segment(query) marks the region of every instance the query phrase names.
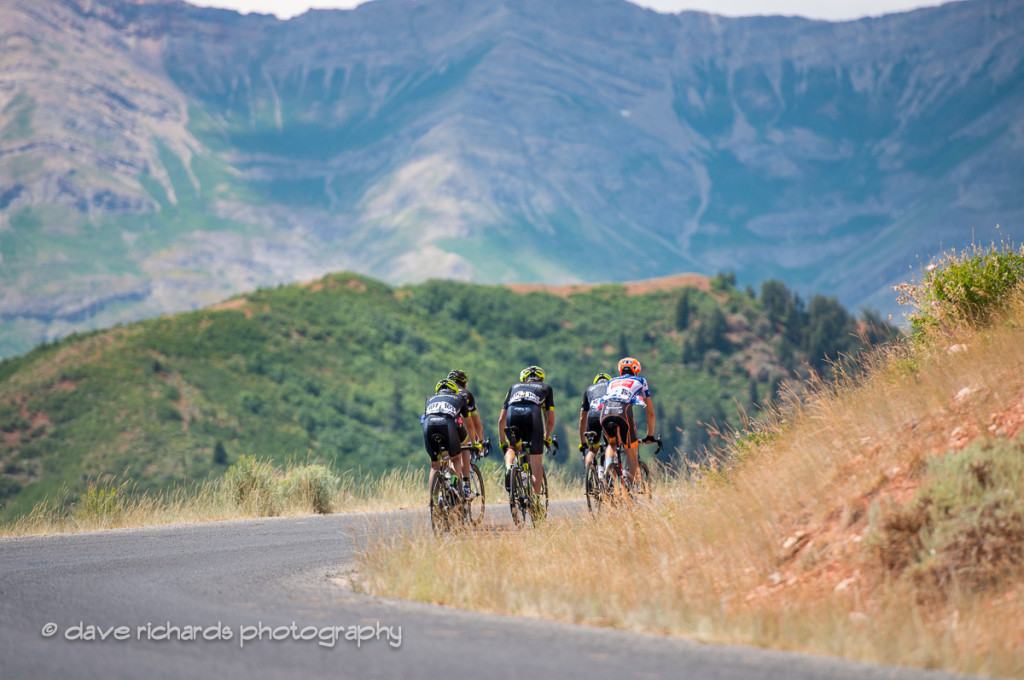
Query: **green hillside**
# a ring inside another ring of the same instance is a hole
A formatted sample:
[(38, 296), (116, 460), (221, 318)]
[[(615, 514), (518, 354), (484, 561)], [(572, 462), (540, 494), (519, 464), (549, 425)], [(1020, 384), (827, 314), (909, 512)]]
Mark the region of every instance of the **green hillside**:
[[(860, 349), (857, 328), (864, 328), (833, 299), (818, 295), (806, 304), (777, 281), (765, 282), (760, 292), (736, 290), (731, 274), (697, 281), (701, 285), (631, 295), (623, 285), (600, 286), (563, 296), (548, 292), (518, 293), (503, 287), (438, 281), (398, 288), (345, 272), (307, 284), (262, 290), (214, 307), (72, 337), (0, 364), (0, 499), (5, 517), (21, 514), (65, 484), (73, 497), (91, 481), (107, 475), (133, 480), (140, 492), (218, 476), (241, 455), (253, 454), (280, 462), (314, 457), (340, 470), (376, 473), (396, 465), (425, 462), (419, 420), (424, 397), (451, 367), (466, 369), (479, 402), (487, 436), (496, 436), (496, 418), (505, 391), (524, 365), (541, 364), (555, 389), (562, 464), (574, 464), (579, 398), (597, 371), (609, 371), (623, 353), (638, 356), (652, 385), (659, 429), (677, 456), (697, 456), (710, 435), (702, 423), (739, 424), (739, 409), (751, 411), (809, 365), (827, 371), (826, 357)], [(876, 320), (874, 337), (885, 337), (894, 330)]]

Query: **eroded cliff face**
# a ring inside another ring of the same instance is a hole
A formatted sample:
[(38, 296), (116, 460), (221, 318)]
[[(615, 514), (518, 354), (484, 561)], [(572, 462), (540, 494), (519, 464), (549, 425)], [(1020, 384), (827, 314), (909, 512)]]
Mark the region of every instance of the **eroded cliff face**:
[(907, 266), (943, 248), (995, 237), (996, 222), (1012, 237), (1022, 215), (1024, 123), (1024, 5), (1006, 0), (982, 0), (843, 24), (779, 18), (726, 19), (699, 13), (660, 15), (618, 0), (495, 0), (491, 2), (378, 0), (351, 11), (313, 11), (291, 20), (190, 7), (182, 2), (14, 0), (0, 8), (0, 305), (0, 355), (60, 333), (208, 303), (242, 290), (349, 267), (396, 283), (443, 275), (480, 281), (633, 279), (685, 271), (735, 270), (743, 283), (774, 277), (800, 288), (836, 294), (847, 304), (892, 308), (888, 285), (908, 275)]

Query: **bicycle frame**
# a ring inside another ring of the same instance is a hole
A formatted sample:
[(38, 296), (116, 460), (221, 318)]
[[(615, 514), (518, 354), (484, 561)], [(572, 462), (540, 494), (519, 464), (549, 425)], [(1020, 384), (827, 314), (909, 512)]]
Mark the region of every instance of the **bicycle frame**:
[[(638, 449), (637, 456), (638, 467), (637, 480), (633, 484), (629, 484), (627, 469), (623, 464), (625, 448), (620, 440), (615, 445), (612, 461), (603, 477), (597, 473), (597, 465), (603, 465), (604, 456), (592, 463), (588, 468), (584, 476), (585, 493), (589, 510), (593, 516), (597, 516), (605, 499), (614, 504), (616, 496), (616, 486), (628, 491), (629, 500), (636, 500), (637, 496), (650, 497), (651, 493), (650, 474), (648, 468), (641, 458)], [(638, 442), (644, 444), (658, 444), (655, 456), (663, 449), (662, 438), (658, 436), (651, 442)], [(596, 433), (586, 432), (588, 445), (593, 446), (599, 437)]]
[(452, 479), (459, 479), (448, 451), (442, 447), (441, 436), (436, 435), (432, 439), (440, 458), (439, 467), (435, 470), (429, 486), (429, 508), (432, 527), (437, 536), (472, 522), (470, 505), (463, 497), (460, 480), (457, 484)]
[[(546, 474), (542, 476), (540, 493), (534, 491), (528, 453), (523, 451), (518, 427), (508, 425), (505, 429), (506, 438), (515, 455), (510, 471), (509, 496), (510, 511), (516, 526), (525, 523), (527, 515), (534, 524), (546, 515), (548, 504), (548, 494)], [(547, 445), (547, 450), (552, 453), (558, 449), (557, 438), (552, 438), (552, 444)]]
[(485, 510), (485, 490), (483, 476), (476, 463), (483, 458), (488, 456), (491, 451), (491, 443), (489, 438), (482, 442), (483, 446), (480, 452), (473, 445), (463, 445), (459, 451), (470, 453), (470, 468), (469, 472), (470, 486), (474, 494), (473, 498), (464, 501), (469, 507), (469, 515), (471, 523), (476, 525), (481, 523)]

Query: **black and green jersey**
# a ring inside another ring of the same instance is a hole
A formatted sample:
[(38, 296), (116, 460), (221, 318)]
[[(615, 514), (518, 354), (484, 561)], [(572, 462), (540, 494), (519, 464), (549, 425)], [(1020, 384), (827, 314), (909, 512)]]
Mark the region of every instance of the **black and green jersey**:
[(467, 400), (464, 394), (445, 389), (435, 394), (428, 397), (425, 402), (424, 416), (432, 416), (437, 415), (450, 417), (454, 419), (468, 416), (469, 412), (467, 404)]
[(554, 410), (553, 391), (550, 385), (542, 382), (521, 382), (515, 384), (510, 388), (503, 405), (504, 410), (511, 405), (518, 404), (530, 404), (539, 406), (544, 410)]

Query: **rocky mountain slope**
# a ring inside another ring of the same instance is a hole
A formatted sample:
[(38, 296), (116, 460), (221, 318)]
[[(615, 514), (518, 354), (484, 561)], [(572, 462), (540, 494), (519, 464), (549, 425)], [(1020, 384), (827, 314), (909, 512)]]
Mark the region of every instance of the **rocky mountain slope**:
[(797, 289), (837, 295), (846, 305), (891, 309), (889, 285), (905, 277), (916, 259), (953, 246), (1019, 232), (1022, 202), (1024, 6), (1011, 0), (971, 0), (904, 14), (837, 24), (792, 18), (728, 19), (701, 13), (661, 15), (618, 0), (376, 0), (351, 11), (313, 11), (290, 20), (193, 7), (177, 0), (11, 0), (0, 9), (0, 354), (9, 356), (60, 334), (209, 303), (239, 291), (349, 268), (396, 283), (440, 276), (487, 282), (628, 280), (685, 272), (736, 271), (741, 285), (778, 277)]

